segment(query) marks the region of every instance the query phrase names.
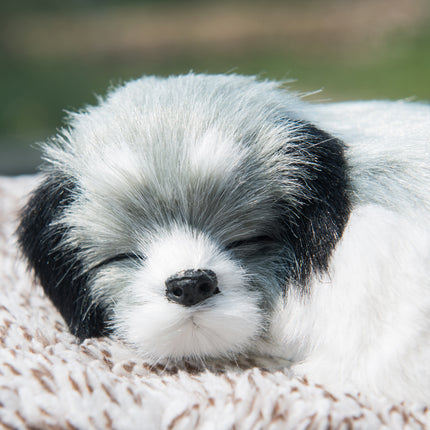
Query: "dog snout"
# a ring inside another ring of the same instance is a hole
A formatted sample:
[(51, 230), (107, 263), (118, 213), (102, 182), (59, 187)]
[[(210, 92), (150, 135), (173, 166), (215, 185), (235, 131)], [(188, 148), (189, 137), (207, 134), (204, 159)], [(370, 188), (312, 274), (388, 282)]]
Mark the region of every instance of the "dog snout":
[(193, 306), (219, 293), (217, 277), (213, 271), (209, 270), (198, 270), (186, 270), (177, 273), (166, 280), (166, 295), (169, 300), (185, 306)]

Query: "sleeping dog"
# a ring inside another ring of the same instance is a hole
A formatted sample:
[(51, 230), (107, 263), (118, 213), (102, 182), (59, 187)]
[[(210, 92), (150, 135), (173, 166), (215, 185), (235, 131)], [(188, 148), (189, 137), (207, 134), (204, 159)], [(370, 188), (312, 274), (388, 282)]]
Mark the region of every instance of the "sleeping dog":
[(99, 104), (69, 116), (68, 126), (44, 145), (44, 178), (23, 210), (18, 233), (20, 247), (44, 289), (73, 332), (80, 339), (111, 334), (133, 347), (147, 361), (233, 359), (238, 356), (269, 355), (291, 360), (293, 370), (330, 387), (352, 388), (408, 400), (427, 400), (430, 395), (430, 105), (416, 103), (389, 102), (307, 103), (275, 82), (235, 75), (188, 75), (166, 78), (144, 77), (113, 90)]

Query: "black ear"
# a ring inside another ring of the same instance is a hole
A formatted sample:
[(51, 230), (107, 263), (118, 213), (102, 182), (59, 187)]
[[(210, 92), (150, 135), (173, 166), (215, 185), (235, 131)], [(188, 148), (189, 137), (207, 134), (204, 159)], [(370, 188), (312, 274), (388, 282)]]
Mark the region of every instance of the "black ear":
[(295, 210), (295, 215), (285, 220), (287, 235), (296, 257), (296, 266), (292, 268), (291, 274), (303, 287), (312, 272), (321, 272), (327, 270), (330, 258), (335, 247), (342, 235), (350, 215), (350, 206), (347, 167), (345, 156), (345, 145), (339, 140), (311, 124), (297, 121), (295, 129), (294, 144), (287, 146), (286, 151), (300, 151), (299, 157), (302, 161), (297, 168), (305, 171), (297, 180), (305, 191), (307, 196)]
[(71, 178), (58, 174), (50, 174), (34, 192), (22, 212), (21, 219), (17, 232), (20, 248), (39, 279), (46, 293), (60, 312), (68, 325), (72, 333), (82, 339), (103, 335), (106, 331), (105, 312), (102, 308), (92, 302), (88, 288), (88, 275), (82, 274), (82, 264), (79, 258), (78, 249), (72, 249), (64, 243), (65, 227), (56, 223), (61, 216), (65, 208), (73, 202), (73, 191), (76, 185)]

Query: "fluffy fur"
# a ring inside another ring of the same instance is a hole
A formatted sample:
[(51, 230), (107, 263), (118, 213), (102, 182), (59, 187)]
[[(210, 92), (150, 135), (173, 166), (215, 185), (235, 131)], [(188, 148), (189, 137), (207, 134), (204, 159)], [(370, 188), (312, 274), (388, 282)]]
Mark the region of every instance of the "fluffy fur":
[[(149, 361), (193, 359), (234, 358), (240, 355), (277, 355), (292, 361), (292, 369), (327, 385), (371, 391), (401, 399), (426, 400), (430, 394), (430, 284), (428, 277), (430, 250), (429, 209), (430, 197), (429, 157), (430, 145), (430, 106), (403, 102), (367, 102), (332, 104), (310, 104), (280, 88), (278, 82), (260, 82), (251, 77), (191, 74), (167, 79), (145, 77), (113, 90), (99, 105), (70, 116), (70, 126), (45, 145), (46, 177), (25, 207), (18, 232), (20, 245), (44, 288), (62, 314), (73, 333), (82, 339), (110, 333), (131, 345)], [(182, 274), (194, 271), (216, 274), (216, 292), (190, 307), (167, 296), (166, 281), (175, 275), (194, 288)]]

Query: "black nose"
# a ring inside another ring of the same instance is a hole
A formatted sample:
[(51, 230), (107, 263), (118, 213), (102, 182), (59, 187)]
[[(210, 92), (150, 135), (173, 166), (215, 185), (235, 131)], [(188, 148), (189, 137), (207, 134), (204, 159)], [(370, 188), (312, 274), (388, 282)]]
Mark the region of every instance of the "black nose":
[(216, 274), (210, 270), (202, 270), (187, 270), (179, 272), (167, 279), (165, 283), (167, 288), (166, 290), (166, 294), (169, 300), (185, 306), (192, 306), (199, 303), (208, 298), (220, 292), (217, 286), (218, 284)]

